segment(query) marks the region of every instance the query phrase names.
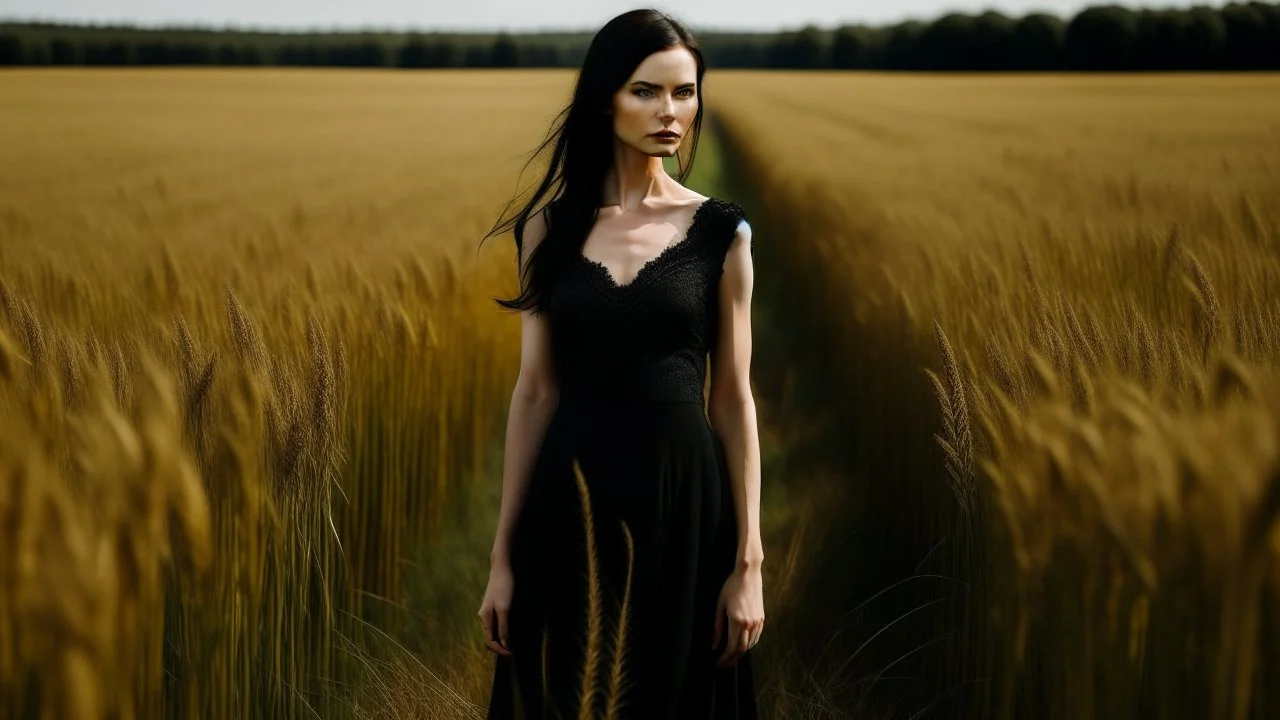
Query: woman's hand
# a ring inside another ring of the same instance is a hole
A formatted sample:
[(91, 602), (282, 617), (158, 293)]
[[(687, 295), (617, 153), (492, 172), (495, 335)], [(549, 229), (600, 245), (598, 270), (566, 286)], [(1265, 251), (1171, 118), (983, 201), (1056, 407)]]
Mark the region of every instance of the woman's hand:
[(761, 570), (757, 568), (735, 570), (727, 579), (720, 594), (716, 612), (715, 632), (712, 645), (713, 649), (719, 645), (724, 635), (726, 617), (728, 621), (727, 645), (717, 664), (722, 669), (736, 663), (739, 658), (759, 641), (765, 620)]
[(492, 565), (488, 583), (483, 601), (477, 617), (483, 628), (487, 647), (497, 654), (509, 656), (513, 654), (508, 648), (508, 614), (513, 591), (513, 574), (509, 563), (497, 562)]

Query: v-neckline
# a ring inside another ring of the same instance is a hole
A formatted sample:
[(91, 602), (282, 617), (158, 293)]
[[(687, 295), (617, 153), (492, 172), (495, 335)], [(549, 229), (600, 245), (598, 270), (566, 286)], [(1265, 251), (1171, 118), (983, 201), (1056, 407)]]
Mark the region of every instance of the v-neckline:
[(662, 259), (675, 249), (687, 244), (697, 227), (704, 211), (714, 198), (709, 196), (701, 202), (694, 212), (688, 226), (679, 240), (667, 245), (653, 257), (644, 261), (629, 282), (624, 284), (618, 282), (614, 276), (602, 262), (588, 257), (579, 249), (577, 253), (579, 259), (588, 265), (597, 269), (605, 278), (613, 289), (624, 290), (635, 285), (648, 268)]

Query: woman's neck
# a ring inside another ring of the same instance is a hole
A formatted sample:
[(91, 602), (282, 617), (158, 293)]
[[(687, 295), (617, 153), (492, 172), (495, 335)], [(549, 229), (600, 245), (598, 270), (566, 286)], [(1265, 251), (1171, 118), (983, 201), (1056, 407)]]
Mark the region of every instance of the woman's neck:
[(614, 138), (614, 163), (606, 174), (602, 197), (602, 206), (620, 206), (621, 210), (626, 211), (640, 206), (648, 201), (672, 196), (674, 181), (666, 171), (662, 157), (652, 156), (640, 152)]

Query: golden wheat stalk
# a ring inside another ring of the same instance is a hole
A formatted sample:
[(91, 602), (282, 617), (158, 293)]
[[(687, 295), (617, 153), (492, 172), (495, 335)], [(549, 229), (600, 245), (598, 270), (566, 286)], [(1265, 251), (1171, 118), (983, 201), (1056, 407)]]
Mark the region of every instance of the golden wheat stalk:
[(1070, 375), (1072, 394), (1075, 408), (1083, 415), (1087, 415), (1093, 411), (1095, 395), (1087, 362), (1083, 360), (1077, 355), (1071, 369)]
[(196, 442), (200, 437), (200, 425), (205, 413), (216, 375), (217, 361), (217, 351), (211, 353), (203, 368), (189, 387), (184, 410), (188, 424), (191, 439)]
[(111, 352), (108, 358), (112, 387), (117, 403), (122, 407), (127, 407), (131, 396), (131, 378), (124, 352), (119, 342), (113, 342)]
[(1219, 333), (1220, 317), (1221, 313), (1217, 295), (1207, 273), (1197, 258), (1190, 251), (1184, 252), (1192, 277), (1193, 296), (1196, 301), (1196, 321), (1201, 343), (1201, 360), (1206, 362)]
[(584, 522), (586, 554), (587, 596), (587, 626), (586, 643), (581, 674), (581, 686), (579, 716), (580, 720), (591, 720), (598, 693), (597, 682), (598, 668), (603, 656), (602, 630), (603, 626), (603, 603), (595, 541), (594, 517), (591, 509), (589, 491), (578, 460), (574, 458), (573, 466)]
[(1173, 224), (1168, 232), (1162, 253), (1161, 262), (1163, 272), (1166, 277), (1170, 276), (1175, 270), (1177, 262), (1182, 258), (1185, 251), (1185, 244), (1182, 238), (1182, 232), (1179, 225)]
[(1019, 242), (1020, 264), (1024, 280), (1028, 288), (1032, 295), (1034, 305), (1038, 307), (1044, 303), (1045, 299), (1045, 295), (1036, 277), (1033, 266), (1029, 249), (1025, 242)]
[(17, 297), (2, 278), (0, 278), (0, 310), (3, 310), (10, 324), (17, 325), (20, 321), (20, 312)]
[(338, 448), (337, 383), (333, 362), (330, 355), (329, 342), (322, 323), (317, 313), (312, 309), (307, 316), (307, 340), (314, 377), (310, 412), (314, 436), (317, 442), (317, 471), (326, 478), (332, 478), (337, 471), (335, 454)]
[(987, 337), (984, 344), (985, 352), (1000, 390), (1021, 407), (1026, 408), (1028, 403), (1025, 392), (1021, 382), (1015, 373), (1004, 350), (991, 337)]
[(1151, 388), (1157, 379), (1159, 357), (1150, 328), (1144, 316), (1140, 313), (1135, 316), (1136, 323), (1134, 328), (1137, 334), (1138, 348), (1139, 373), (1146, 387)]
[(1252, 354), (1254, 347), (1251, 336), (1251, 331), (1246, 322), (1245, 313), (1237, 306), (1232, 312), (1232, 336), (1235, 352), (1241, 356), (1247, 357)]
[(973, 440), (964, 380), (957, 358), (939, 322), (934, 319), (934, 332), (942, 357), (946, 383), (930, 370), (925, 370), (937, 393), (943, 416), (943, 434), (933, 436), (946, 455), (946, 463), (954, 494), (962, 507), (967, 511), (971, 508), (975, 489), (973, 485)]
[(59, 336), (56, 342), (58, 360), (65, 397), (70, 408), (75, 408), (79, 406), (83, 398), (85, 384), (78, 355), (75, 348), (65, 337)]
[(163, 243), (162, 248), (162, 272), (166, 297), (171, 303), (176, 301), (180, 295), (182, 284), (182, 278), (177, 266), (177, 260), (169, 243)]
[(178, 339), (178, 346), (183, 364), (184, 371), (189, 370), (192, 364), (196, 363), (197, 352), (194, 340), (191, 334), (184, 316), (180, 313), (175, 313), (174, 318), (174, 324)]
[(1087, 371), (1096, 372), (1100, 367), (1099, 357), (1092, 344), (1087, 337), (1083, 326), (1071, 305), (1067, 304), (1065, 308), (1065, 317), (1069, 334), (1078, 356), (1084, 361)]
[(625, 662), (630, 609), (630, 599), (633, 576), (634, 554), (634, 543), (628, 526), (624, 521), (621, 526), (627, 552), (627, 573), (618, 615), (615, 619), (615, 630), (613, 640), (613, 657), (609, 679), (609, 694), (605, 710), (605, 719), (614, 720), (619, 717), (627, 682)]
[(29, 302), (21, 301), (20, 306), (21, 327), (27, 344), (28, 354), (33, 371), (36, 377), (41, 377), (47, 367), (48, 352), (42, 327)]
[(230, 285), (225, 290), (227, 310), (232, 332), (233, 343), (239, 357), (257, 371), (264, 371), (267, 367), (267, 355), (261, 337), (243, 305)]
[(105, 359), (105, 355), (102, 346), (92, 328), (90, 328), (86, 331), (85, 348), (85, 355), (89, 363), (98, 368), (104, 367)]

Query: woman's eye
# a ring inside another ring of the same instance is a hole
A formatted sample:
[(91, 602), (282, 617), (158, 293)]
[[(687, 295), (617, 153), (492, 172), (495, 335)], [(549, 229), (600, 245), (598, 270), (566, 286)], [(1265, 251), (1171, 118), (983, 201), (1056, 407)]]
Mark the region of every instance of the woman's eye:
[[(686, 88), (681, 90), (677, 91), (676, 95), (679, 97), (691, 97), (695, 94), (693, 89)], [(634, 94), (641, 97), (647, 97), (651, 96), (653, 91), (649, 89), (642, 89), (644, 88), (635, 90)]]

